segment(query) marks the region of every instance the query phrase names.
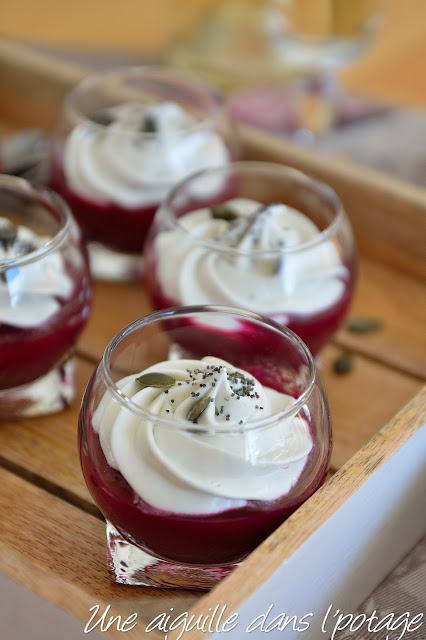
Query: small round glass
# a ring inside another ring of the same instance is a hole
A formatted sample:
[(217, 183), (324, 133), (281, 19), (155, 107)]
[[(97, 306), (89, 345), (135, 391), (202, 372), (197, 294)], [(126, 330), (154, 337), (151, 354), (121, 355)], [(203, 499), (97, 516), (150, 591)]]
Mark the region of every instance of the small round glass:
[(71, 403), (75, 394), (72, 352), (77, 339), (89, 316), (91, 300), (91, 287), (86, 251), (82, 243), (80, 232), (65, 202), (54, 192), (16, 177), (0, 175), (0, 419), (5, 419), (52, 413), (61, 410)]
[(179, 305), (198, 304), (221, 304), (241, 307), (269, 316), (297, 333), (315, 356), (341, 325), (353, 295), (356, 273), (356, 250), (350, 224), (338, 196), (330, 187), (291, 168), (277, 164), (246, 161), (198, 172), (178, 184), (171, 192), (158, 211), (147, 241), (145, 252), (146, 261), (145, 284), (154, 307), (158, 309)]
[(239, 154), (232, 125), (222, 97), (213, 89), (190, 74), (159, 67), (125, 67), (95, 73), (82, 80), (67, 96), (53, 134), (51, 182), (53, 187), (68, 202), (89, 243), (92, 272), (96, 278), (111, 280), (133, 279), (140, 271), (140, 254), (146, 234), (159, 204), (173, 184), (199, 168), (224, 164)]
[[(225, 576), (321, 486), (328, 471), (331, 448), (331, 423), (326, 395), (311, 354), (295, 333), (258, 314), (229, 307), (177, 307), (142, 317), (121, 330), (111, 341), (90, 380), (82, 402), (79, 426), (80, 459), (85, 479), (94, 500), (107, 521), (107, 564), (115, 582), (170, 587), (208, 589)], [(241, 331), (229, 334), (228, 325), (238, 326)]]

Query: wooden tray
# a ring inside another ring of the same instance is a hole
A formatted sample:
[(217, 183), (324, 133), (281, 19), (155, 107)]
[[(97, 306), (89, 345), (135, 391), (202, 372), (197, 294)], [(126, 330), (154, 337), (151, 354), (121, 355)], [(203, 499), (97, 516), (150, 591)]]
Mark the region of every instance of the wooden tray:
[[(139, 624), (126, 637), (137, 639), (156, 615), (185, 612), (208, 615), (217, 605), (226, 606), (226, 617), (236, 610), (243, 618), (256, 610), (265, 611), (273, 601), (277, 612), (285, 611), (293, 590), (287, 588), (305, 576), (293, 605), (319, 614), (332, 601), (353, 611), (425, 531), (424, 516), (417, 506), (420, 493), (419, 476), (424, 448), (426, 391), (422, 387), (426, 375), (424, 317), (420, 303), (423, 297), (424, 251), (426, 232), (426, 191), (343, 161), (322, 157), (250, 128), (240, 127), (246, 157), (288, 163), (329, 183), (339, 194), (352, 220), (361, 256), (358, 288), (351, 316), (373, 316), (384, 320), (383, 330), (365, 337), (342, 330), (322, 356), (322, 371), (330, 402), (334, 426), (334, 446), (331, 479), (244, 562), (232, 576), (205, 596), (191, 592), (115, 585), (107, 578), (103, 521), (87, 490), (79, 466), (76, 437), (79, 403), (56, 416), (5, 423), (0, 426), (0, 571), (79, 618), (85, 626), (91, 615), (90, 608), (99, 603), (101, 613), (110, 604), (110, 612), (125, 618), (136, 611)], [(51, 128), (65, 92), (89, 70), (52, 58), (24, 46), (0, 39), (0, 134), (27, 127)], [(121, 327), (150, 310), (143, 292), (139, 286), (96, 283), (93, 313), (78, 346), (78, 397), (109, 340)], [(330, 364), (343, 347), (355, 353), (355, 367), (348, 375), (336, 376)], [(365, 496), (362, 503), (367, 509), (359, 514), (348, 507)], [(206, 637), (200, 630), (184, 634), (185, 640)], [(319, 587), (325, 570), (331, 589)], [(241, 626), (225, 636), (241, 639)], [(313, 623), (303, 637), (317, 637)], [(397, 512), (401, 516), (400, 527), (390, 526)], [(107, 635), (123, 637), (114, 625)], [(164, 633), (152, 632), (149, 638), (164, 638)], [(314, 540), (318, 554), (308, 551)], [(264, 594), (274, 593), (268, 605)], [(379, 530), (382, 539), (376, 550)]]

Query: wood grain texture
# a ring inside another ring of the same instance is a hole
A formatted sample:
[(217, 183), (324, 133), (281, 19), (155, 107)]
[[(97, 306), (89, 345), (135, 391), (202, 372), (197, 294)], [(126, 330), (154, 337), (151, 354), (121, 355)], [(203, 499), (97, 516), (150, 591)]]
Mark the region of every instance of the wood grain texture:
[[(426, 290), (422, 282), (416, 278), (412, 278), (396, 269), (367, 258), (361, 254), (356, 292), (349, 318), (366, 317), (374, 317), (383, 321), (383, 328), (378, 332), (361, 336), (342, 331), (338, 334), (336, 342), (364, 355), (419, 378), (426, 379), (426, 333), (424, 329), (426, 320), (426, 304), (422, 304), (422, 300), (426, 300)], [(94, 304), (91, 319), (79, 343), (79, 350), (85, 356), (97, 361), (101, 356), (109, 340), (126, 324), (153, 310), (149, 300), (140, 284), (119, 285), (111, 283), (96, 282), (94, 286)], [(120, 296), (120, 304), (110, 304)]]
[[(199, 597), (190, 592), (139, 587), (126, 587), (112, 582), (109, 578), (106, 567), (105, 540), (105, 527), (103, 522), (7, 471), (0, 469), (0, 511), (2, 515), (0, 531), (0, 571), (76, 617), (86, 624), (90, 618), (89, 608), (99, 603), (102, 612), (107, 605), (111, 605), (111, 614), (121, 614), (124, 618), (134, 612), (138, 612), (138, 626), (123, 637), (140, 638), (144, 626), (162, 611), (167, 611), (172, 607), (178, 612), (188, 610)], [(109, 636), (116, 638), (123, 638), (122, 632), (114, 631)], [(148, 636), (154, 640), (163, 640), (163, 636), (153, 633)]]
[[(417, 428), (425, 400), (424, 395), (411, 402), (406, 410), (393, 420), (388, 429), (361, 451), (356, 453), (420, 387), (420, 377), (424, 375), (422, 346), (423, 319), (419, 302), (423, 291), (420, 277), (424, 270), (423, 226), (426, 219), (426, 192), (362, 168), (304, 151), (264, 134), (241, 127), (247, 157), (289, 163), (330, 183), (338, 191), (353, 221), (362, 255), (359, 288), (351, 315), (371, 315), (386, 319), (383, 331), (364, 337), (341, 332), (335, 344), (323, 351), (322, 370), (332, 410), (335, 438), (332, 464), (335, 469), (347, 464), (330, 482), (271, 537), (243, 565), (241, 569), (197, 605), (193, 611), (202, 613), (220, 601), (235, 607), (254, 591), (284, 558), (289, 557), (322, 522), (359, 487), (361, 482)], [(112, 604), (114, 612), (128, 614), (137, 610), (145, 621), (173, 606), (176, 612), (188, 610), (198, 598), (188, 593), (120, 587), (109, 582), (105, 568), (104, 527), (86, 489), (79, 465), (77, 447), (77, 422), (80, 398), (87, 380), (108, 341), (124, 325), (150, 310), (141, 287), (96, 283), (93, 315), (79, 343), (78, 394), (74, 407), (54, 416), (0, 425), (0, 570), (86, 622), (89, 607), (96, 603)], [(83, 67), (53, 60), (49, 56), (0, 40), (0, 116), (4, 118), (2, 132), (24, 125), (50, 128), (66, 90), (88, 71)], [(355, 350), (355, 369), (345, 376), (336, 376), (330, 366), (341, 346)], [(126, 636), (140, 638), (140, 628)]]
[[(0, 468), (0, 512), (3, 516), (0, 531), (0, 570), (6, 575), (26, 586), (85, 622), (89, 620), (89, 608), (95, 604), (112, 606), (111, 613), (127, 616), (136, 611), (142, 624), (146, 624), (156, 615), (173, 607), (176, 614), (191, 609), (198, 597), (190, 593), (137, 587), (127, 588), (110, 582), (105, 567), (104, 527), (101, 521), (9, 472)], [(318, 492), (258, 548), (229, 579), (222, 583), (190, 611), (195, 614), (204, 612), (218, 604), (227, 604), (229, 613), (240, 604), (272, 574), (277, 566), (293, 553), (365, 480), (415, 432), (426, 418), (426, 388), (413, 400), (365, 447), (359, 452)], [(136, 628), (127, 637), (136, 639), (141, 630)], [(196, 639), (203, 636), (195, 634), (187, 637)]]
[[(1, 425), (0, 438), (1, 449), (0, 466), (13, 471), (24, 478), (92, 514), (99, 514), (86, 487), (80, 468), (77, 446), (77, 430), (79, 406), (84, 389), (94, 367), (92, 362), (79, 358), (77, 372), (77, 397), (73, 406), (62, 413), (51, 416), (6, 422)], [(332, 461), (332, 469), (338, 469), (368, 441), (421, 387), (421, 382), (360, 356), (356, 357), (353, 372), (343, 376), (336, 375), (332, 369), (332, 363), (339, 351), (338, 347), (330, 346), (323, 353), (321, 371), (329, 398), (333, 424), (334, 439)]]
[(324, 350), (321, 361), (321, 372), (329, 400), (333, 426), (333, 439), (332, 468), (339, 469), (387, 423), (404, 404), (417, 393), (422, 386), (421, 382), (397, 371), (359, 355), (355, 355), (353, 369), (349, 374), (339, 375), (334, 373), (332, 363), (341, 350), (335, 346), (329, 346)]
[[(235, 572), (195, 605), (191, 612), (195, 614), (207, 611), (209, 607), (226, 604), (228, 616), (234, 611), (268, 579), (282, 563), (292, 555), (349, 497), (353, 495), (372, 474), (381, 466), (422, 426), (426, 419), (426, 386), (420, 393), (405, 407), (364, 447), (338, 472), (263, 543), (253, 552)], [(189, 631), (184, 640), (198, 640), (203, 637), (201, 633)], [(177, 634), (172, 632), (169, 636), (169, 640), (176, 640)]]
[(92, 359), (97, 362), (101, 357), (108, 343), (118, 331), (131, 322), (153, 310), (151, 305), (142, 287), (142, 283), (124, 284), (101, 282), (94, 282), (94, 301), (90, 320), (80, 339), (78, 350), (84, 356)]
[(362, 256), (360, 261), (359, 276), (355, 295), (348, 319), (365, 318), (379, 319), (383, 324), (381, 329), (375, 332), (361, 335), (350, 332), (344, 329), (337, 335), (336, 342), (341, 345), (415, 376), (426, 380), (426, 287), (422, 281), (408, 276), (392, 267)]
[(47, 130), (52, 128), (61, 107), (62, 101), (69, 89), (88, 74), (88, 69), (80, 65), (63, 61), (58, 61), (50, 56), (35, 50), (29, 46), (0, 38), (0, 80), (1, 116), (15, 122), (21, 127), (25, 126), (29, 127), (36, 126)]
[(70, 408), (54, 415), (23, 419), (2, 423), (0, 433), (0, 464), (26, 478), (34, 484), (41, 486), (53, 493), (86, 509), (97, 513), (85, 484), (80, 467), (77, 440), (79, 407), (85, 387), (93, 370), (93, 364), (78, 358), (76, 379), (77, 383), (76, 400)]

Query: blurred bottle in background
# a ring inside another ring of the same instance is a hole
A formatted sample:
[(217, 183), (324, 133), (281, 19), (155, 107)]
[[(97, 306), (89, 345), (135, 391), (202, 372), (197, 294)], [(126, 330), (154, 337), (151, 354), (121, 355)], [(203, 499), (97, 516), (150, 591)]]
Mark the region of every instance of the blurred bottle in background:
[(171, 0), (175, 28), (173, 41), (168, 53), (169, 62), (196, 72), (206, 80), (230, 94), (243, 90), (280, 85), (291, 86), (296, 99), (297, 121), (294, 134), (298, 141), (310, 143), (329, 129), (333, 121), (335, 109), (336, 71), (362, 55), (378, 30), (381, 20), (383, 0)]
[(285, 60), (288, 65), (303, 69), (312, 66), (331, 68), (341, 67), (362, 55), (376, 33), (380, 21), (382, 0), (270, 0), (266, 3), (270, 8), (269, 35), (274, 43), (274, 49), (279, 57)]
[(196, 71), (225, 89), (256, 82), (267, 82), (305, 71), (313, 65), (327, 67), (340, 67), (361, 55), (375, 34), (380, 20), (382, 0), (170, 0), (169, 12), (173, 15), (174, 35), (168, 54), (169, 60), (176, 64)]
[(170, 63), (190, 69), (201, 75), (207, 81), (226, 91), (243, 86), (281, 79), (288, 70), (276, 48), (275, 38), (270, 30), (270, 25), (274, 20), (275, 8), (269, 0), (171, 0), (170, 9), (174, 15), (175, 34), (168, 55)]

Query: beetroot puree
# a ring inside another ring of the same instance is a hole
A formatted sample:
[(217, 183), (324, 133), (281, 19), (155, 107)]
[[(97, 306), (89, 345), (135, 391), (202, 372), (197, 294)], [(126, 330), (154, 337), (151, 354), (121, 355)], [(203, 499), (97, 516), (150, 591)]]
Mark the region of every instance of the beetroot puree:
[(142, 249), (144, 241), (158, 207), (158, 203), (148, 205), (135, 208), (125, 208), (116, 203), (101, 203), (83, 198), (70, 189), (66, 182), (60, 162), (56, 158), (52, 166), (51, 187), (63, 197), (71, 209), (87, 241), (95, 241), (117, 251), (132, 254), (139, 253)]
[[(307, 346), (311, 353), (316, 356), (323, 347), (331, 338), (341, 325), (348, 310), (354, 290), (354, 278), (355, 266), (347, 265), (350, 275), (342, 297), (332, 306), (319, 313), (308, 315), (292, 315), (285, 313), (270, 314), (271, 318), (288, 328), (298, 335)], [(223, 342), (223, 356), (218, 356), (232, 361), (232, 352), (240, 342), (242, 349), (247, 348), (247, 336), (243, 321), (241, 321), (240, 337), (235, 332), (230, 336), (232, 344), (226, 346), (226, 331), (203, 330), (204, 344), (200, 346), (200, 351), (205, 353), (209, 352), (208, 345), (212, 339), (211, 332), (215, 334), (214, 340), (216, 345), (220, 335)], [(181, 305), (179, 301), (167, 297), (163, 292), (156, 275), (155, 266), (151, 261), (150, 267), (146, 272), (144, 284), (155, 309), (164, 309)], [(214, 301), (209, 301), (209, 304), (214, 304)], [(266, 341), (271, 339), (265, 336)], [(229, 354), (228, 348), (232, 349)]]
[(91, 291), (87, 277), (75, 279), (73, 292), (70, 298), (65, 300), (59, 299), (61, 306), (58, 312), (41, 325), (28, 328), (22, 328), (0, 323), (0, 389), (9, 389), (32, 382), (52, 370), (71, 349), (75, 343), (89, 315), (91, 299)]
[[(251, 501), (247, 506), (210, 515), (193, 515), (163, 511), (152, 507), (137, 496), (119, 472), (108, 465), (99, 442), (99, 437), (91, 425), (82, 426), (85, 419), (91, 419), (83, 416), (80, 423), (80, 457), (85, 480), (94, 500), (104, 515), (127, 539), (160, 558), (186, 564), (203, 565), (218, 565), (239, 561), (256, 547), (320, 487), (326, 476), (329, 460), (327, 456), (304, 492), (295, 499), (283, 497), (273, 502)], [(299, 482), (312, 470), (311, 460), (315, 455), (315, 449), (320, 446), (314, 438), (314, 444)], [(87, 441), (81, 437), (86, 428)]]

